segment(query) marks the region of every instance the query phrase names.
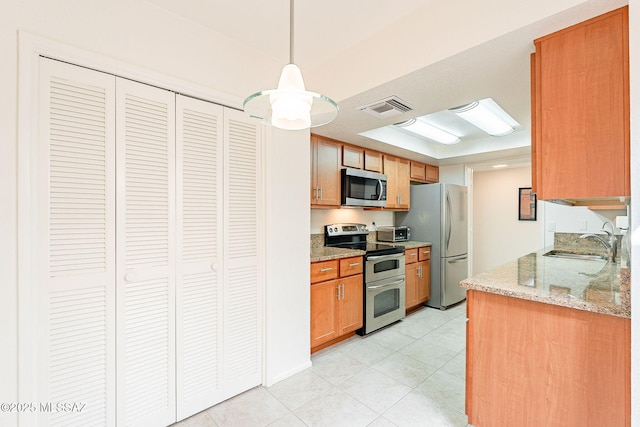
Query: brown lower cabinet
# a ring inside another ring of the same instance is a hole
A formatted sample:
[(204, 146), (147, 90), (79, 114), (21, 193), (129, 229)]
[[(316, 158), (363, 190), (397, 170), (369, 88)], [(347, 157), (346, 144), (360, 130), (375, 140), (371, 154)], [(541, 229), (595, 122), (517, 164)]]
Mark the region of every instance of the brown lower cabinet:
[(630, 319), (478, 291), (470, 289), (467, 293), (467, 338), (466, 411), (469, 423), (476, 427), (533, 426), (560, 427), (590, 427), (611, 426), (624, 427), (630, 425)]
[(408, 249), (405, 252), (405, 258), (406, 300), (405, 307), (408, 309), (415, 307), (427, 301), (430, 296), (430, 247), (427, 246), (418, 248)]
[(311, 332), (310, 342), (311, 352), (324, 348), (342, 339), (352, 335), (355, 331), (363, 326), (363, 257), (351, 257), (337, 260), (324, 261), (311, 264), (311, 290), (310, 294), (311, 306)]

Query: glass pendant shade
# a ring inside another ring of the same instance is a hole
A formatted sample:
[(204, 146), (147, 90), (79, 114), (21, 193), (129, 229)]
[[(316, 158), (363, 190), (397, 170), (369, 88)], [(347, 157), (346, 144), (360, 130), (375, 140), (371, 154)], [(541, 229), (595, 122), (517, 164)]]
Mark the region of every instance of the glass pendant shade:
[(330, 122), (336, 118), (338, 113), (338, 106), (333, 100), (323, 95), (306, 90), (300, 69), (293, 63), (294, 5), (294, 0), (290, 0), (290, 63), (283, 68), (277, 89), (266, 90), (252, 94), (244, 100), (243, 107), (245, 112), (251, 117), (268, 125), (287, 130), (298, 130), (323, 125)]
[(313, 100), (312, 96), (307, 95), (305, 89), (301, 71), (295, 64), (288, 64), (283, 69), (280, 78), (277, 90), (269, 96), (272, 110), (271, 124), (276, 127), (289, 130), (297, 130), (310, 127), (311, 123), (310, 113)]
[(288, 64), (283, 68), (277, 89), (267, 90), (256, 93), (246, 98), (243, 105), (245, 112), (255, 119), (272, 126), (287, 130), (298, 130), (322, 125), (330, 122), (335, 119), (338, 113), (338, 106), (334, 101), (323, 95), (306, 90), (300, 69), (294, 64)]

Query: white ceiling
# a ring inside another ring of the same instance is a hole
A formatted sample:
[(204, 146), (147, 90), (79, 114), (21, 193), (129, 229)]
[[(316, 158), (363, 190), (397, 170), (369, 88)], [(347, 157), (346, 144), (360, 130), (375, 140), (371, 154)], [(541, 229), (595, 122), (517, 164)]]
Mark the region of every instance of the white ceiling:
[[(529, 55), (534, 50), (533, 39), (625, 4), (626, 0), (584, 0), (579, 6), (514, 31), (375, 87), (371, 87), (345, 99), (335, 99), (341, 108), (338, 118), (330, 124), (312, 129), (314, 133), (375, 149), (440, 165), (467, 162), (484, 162), (497, 159), (521, 162), (530, 152), (530, 110)], [(438, 14), (438, 0), (328, 0), (318, 1), (298, 0), (295, 5), (294, 61), (305, 73), (340, 57), (394, 26), (418, 10), (433, 7), (433, 13)], [(146, 0), (179, 16), (255, 48), (285, 63), (289, 61), (289, 0)], [(428, 149), (416, 145), (415, 153), (358, 135), (372, 129), (464, 104), (490, 96), (522, 126), (509, 136), (466, 140), (451, 146), (427, 143)], [(414, 111), (382, 120), (360, 111), (355, 108), (393, 95), (400, 97), (414, 107)], [(425, 49), (436, 46), (438, 41), (425, 42)], [(377, 51), (360, 52), (374, 57)], [(325, 94), (331, 97), (330, 87)]]

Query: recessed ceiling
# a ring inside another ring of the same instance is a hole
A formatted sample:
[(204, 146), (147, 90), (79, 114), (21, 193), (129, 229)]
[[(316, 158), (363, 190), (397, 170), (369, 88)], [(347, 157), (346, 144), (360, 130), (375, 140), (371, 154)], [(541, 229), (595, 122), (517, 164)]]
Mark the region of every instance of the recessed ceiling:
[[(440, 165), (527, 157), (530, 153), (530, 77), (529, 56), (534, 49), (533, 39), (626, 4), (626, 0), (566, 0), (560, 3), (575, 6), (552, 15), (538, 14), (542, 7), (553, 8), (552, 1), (542, 5), (532, 1), (522, 0), (513, 5), (512, 16), (540, 16), (539, 20), (525, 26), (512, 24), (512, 31), (469, 48), (420, 68), (415, 67), (417, 56), (438, 57), (441, 39), (449, 41), (458, 34), (475, 34), (482, 25), (481, 16), (474, 20), (466, 11), (472, 4), (460, 5), (459, 9), (447, 6), (448, 18), (452, 20), (457, 9), (459, 19), (449, 24), (442, 22), (443, 3), (432, 0), (324, 0), (320, 2), (297, 0), (295, 8), (294, 61), (301, 68), (308, 88), (326, 94), (339, 103), (340, 113), (333, 123), (312, 129), (314, 133), (373, 149)], [(256, 0), (146, 0), (161, 8), (209, 29), (241, 42), (282, 61), (282, 66), (289, 61), (289, 0), (260, 1)], [(362, 135), (368, 131), (415, 117), (430, 114), (490, 96), (523, 126), (511, 134), (500, 138), (476, 138), (450, 146), (440, 146), (430, 151), (417, 144), (411, 149), (398, 148)], [(415, 110), (385, 119), (379, 119), (356, 108), (391, 96), (397, 96), (411, 105)], [(425, 28), (425, 19), (450, 30), (439, 39), (422, 40), (416, 45), (416, 28)], [(389, 45), (389, 34), (399, 32), (408, 43)], [(397, 76), (386, 80), (372, 78), (366, 73), (379, 71), (373, 68), (380, 68), (380, 75)], [(348, 69), (338, 70), (343, 59), (351, 62)], [(460, 27), (460, 21), (475, 27), (475, 31)], [(384, 81), (368, 87), (362, 83)], [(399, 74), (395, 70), (411, 70), (415, 70)], [(511, 21), (503, 21), (504, 27), (508, 28)], [(307, 81), (310, 75), (313, 85)]]

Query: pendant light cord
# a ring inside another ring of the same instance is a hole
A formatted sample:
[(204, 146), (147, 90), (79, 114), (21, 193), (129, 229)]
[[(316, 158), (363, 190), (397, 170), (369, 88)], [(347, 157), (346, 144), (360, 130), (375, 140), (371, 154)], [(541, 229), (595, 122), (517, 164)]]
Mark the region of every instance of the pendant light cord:
[(289, 63), (293, 64), (294, 62), (294, 0), (290, 0), (290, 27), (289, 42), (290, 46), (289, 51)]

